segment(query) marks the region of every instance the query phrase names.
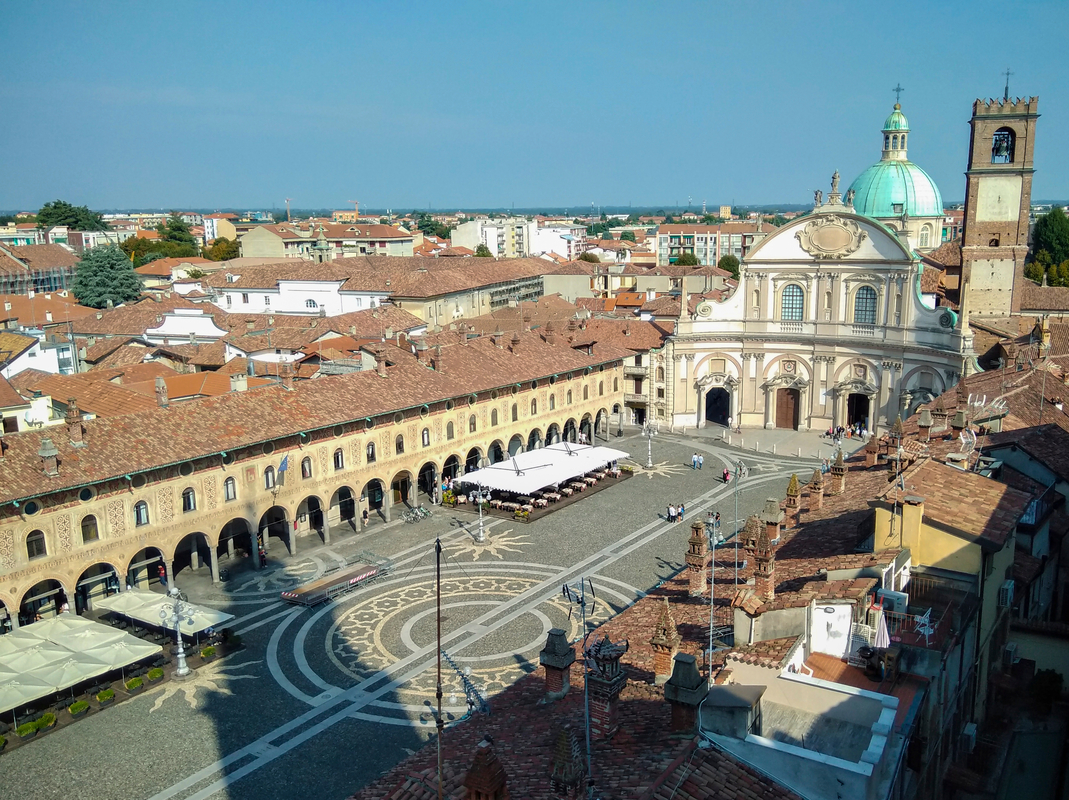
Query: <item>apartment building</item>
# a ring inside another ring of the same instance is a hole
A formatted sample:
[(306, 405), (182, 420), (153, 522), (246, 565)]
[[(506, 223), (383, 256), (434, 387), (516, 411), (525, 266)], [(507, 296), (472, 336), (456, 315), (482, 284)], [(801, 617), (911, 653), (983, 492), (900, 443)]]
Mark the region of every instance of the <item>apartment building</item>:
[(534, 241), (538, 231), (537, 221), (519, 217), (495, 218), (481, 217), (458, 225), (451, 233), (451, 242), (453, 246), (460, 246), (475, 250), (481, 244), (485, 245), (494, 257), (503, 258), (525, 258), (539, 251)]
[(656, 238), (657, 266), (673, 264), (684, 253), (695, 255), (701, 265), (715, 265), (723, 255), (732, 255), (742, 261), (751, 248), (763, 239), (770, 232), (761, 221), (753, 222), (732, 222), (715, 225), (688, 225), (680, 224), (662, 225), (657, 229)]

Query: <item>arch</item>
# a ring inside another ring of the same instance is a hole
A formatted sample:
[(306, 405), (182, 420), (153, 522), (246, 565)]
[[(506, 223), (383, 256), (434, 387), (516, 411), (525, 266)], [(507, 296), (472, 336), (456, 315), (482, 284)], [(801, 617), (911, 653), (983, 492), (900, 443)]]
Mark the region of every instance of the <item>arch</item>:
[(455, 426), (453, 422), (449, 421), (446, 425), (446, 439), (450, 441), (455, 438)]
[(188, 487), (181, 492), (181, 507), (183, 513), (189, 513), (195, 511), (197, 506), (196, 493), (192, 487)]
[(428, 461), (421, 466), (417, 474), (417, 496), (421, 494), (426, 496), (430, 502), (434, 502), (437, 495), (437, 491), (439, 483), (438, 476), (438, 469), (435, 461)]
[(560, 426), (554, 422), (554, 424), (545, 429), (545, 443), (548, 445), (556, 445), (560, 440)]
[(730, 414), (731, 399), (729, 391), (723, 386), (714, 386), (707, 390), (705, 396), (704, 419), (718, 425), (727, 426)]
[[(743, 374), (741, 363), (732, 355), (723, 351), (715, 351), (704, 355), (696, 361), (693, 373), (693, 377), (702, 377), (708, 374), (712, 374), (710, 370), (712, 362), (723, 360), (725, 363), (725, 373), (739, 379)], [(730, 369), (734, 366), (734, 370)]]
[[(254, 557), (257, 553), (252, 530), (247, 519), (239, 516), (230, 520), (220, 528), (217, 546), (217, 556), (225, 556), (229, 562), (236, 558), (248, 557)], [(258, 561), (253, 558), (254, 568)]]
[(111, 563), (102, 561), (91, 565), (82, 571), (74, 586), (74, 613), (81, 614), (88, 610), (93, 610), (93, 602), (120, 591), (119, 570)]
[(783, 354), (772, 359), (768, 362), (763, 375), (765, 381), (775, 377), (783, 372), (779, 362), (786, 361), (791, 361), (795, 362), (795, 375), (809, 382), (814, 381), (814, 372), (812, 366), (803, 358), (796, 354)]
[[(175, 545), (172, 557), (172, 574), (176, 579), (181, 572), (187, 568), (194, 572), (198, 571), (204, 563), (206, 557), (210, 566), (214, 552), (207, 535), (202, 532), (192, 532), (182, 537)], [(216, 580), (217, 576), (213, 574), (212, 578)]]
[(526, 449), (529, 451), (541, 448), (543, 445), (542, 435), (540, 429), (536, 428), (529, 433)]
[(271, 538), (275, 537), (288, 545), (292, 555), (292, 544), (291, 525), (288, 512), (284, 507), (276, 505), (271, 507), (261, 515), (257, 529), (257, 543), (269, 552), (271, 548)]
[(665, 370), (663, 366), (658, 366), (656, 370), (656, 380), (659, 382), (665, 382)]
[(353, 532), (358, 530), (357, 522), (356, 499), (354, 492), (348, 485), (342, 485), (332, 493), (329, 502), (327, 514), (328, 524), (348, 527)]
[(403, 434), (398, 434), (395, 438), (395, 455), (403, 455), (405, 451), (405, 447), (404, 438)]
[(496, 408), (491, 410), (490, 421), (490, 425), (495, 428), (499, 423), (499, 418), (498, 411)]
[(306, 456), (301, 460), (301, 475), (302, 479), (308, 479), (312, 478), (313, 474), (312, 462), (311, 458)]
[(530, 412), (531, 416), (536, 416), (538, 413), (538, 402), (536, 398), (532, 398), (530, 408)]
[(27, 556), (30, 561), (48, 556), (46, 536), (43, 531), (39, 529), (34, 529), (27, 534), (25, 544)]
[(511, 422), (518, 422), (518, 404), (513, 403), (511, 407)]
[(424, 427), (421, 432), (421, 443), (424, 448), (429, 447), (431, 443), (431, 440), (429, 428)]
[(80, 526), (82, 543), (85, 544), (99, 540), (99, 526), (96, 516), (92, 514), (87, 514), (81, 519)]
[(487, 450), (487, 455), (491, 463), (499, 463), (505, 460), (505, 451), (501, 440), (494, 440), (489, 446)]
[(298, 505), (296, 511), (297, 534), (301, 535), (315, 532), (320, 536), (324, 543), (328, 543), (329, 537), (328, 529), (325, 525), (326, 520), (321, 499), (316, 495), (308, 495)]
[(785, 321), (803, 321), (805, 317), (805, 291), (802, 286), (796, 283), (789, 283), (783, 287), (780, 299), (780, 320)]
[(62, 607), (69, 602), (66, 590), (60, 578), (43, 578), (32, 585), (24, 592), (19, 604), (19, 620), (20, 626), (31, 624), (39, 618), (52, 617), (58, 615)]
[(130, 559), (124, 571), (127, 585), (146, 589), (153, 584), (160, 582), (159, 567), (165, 565), (165, 557), (163, 552), (160, 548), (153, 546), (147, 546), (137, 551)]
[(878, 293), (873, 287), (867, 284), (862, 284), (855, 290), (853, 300), (853, 323), (875, 325), (877, 320)]
[(574, 443), (578, 441), (578, 429), (576, 420), (573, 418), (569, 418), (565, 423), (562, 434), (565, 441)]
[(884, 150), (890, 150), (890, 135), (885, 133), (884, 140)]
[(469, 433), (473, 434), (477, 432), (477, 418), (475, 414), (471, 414), (469, 417), (468, 424)]
[(511, 437), (508, 446), (508, 453), (510, 456), (514, 456), (524, 451), (525, 449), (525, 440), (520, 434), (516, 434)]
[(608, 441), (609, 421), (609, 413), (607, 409), (603, 408), (598, 410), (594, 422), (594, 436), (601, 435), (604, 440)]
[(477, 447), (473, 447), (468, 453), (465, 459), (465, 473), (474, 471), (479, 468), (479, 462), (482, 457), (482, 453), (481, 449)]
[(898, 144), (899, 138), (897, 134), (893, 134), (892, 137), (892, 145), (891, 150), (899, 150)]
[(443, 464), (442, 472), (443, 476), (453, 480), (461, 473), (461, 464), (459, 455), (453, 454), (448, 457)]
[(1014, 162), (1015, 158), (1016, 133), (1011, 127), (1003, 126), (996, 130), (992, 137), (991, 163), (1002, 164), (1009, 164)]
[(388, 511), (388, 499), (386, 493), (385, 483), (378, 478), (372, 478), (366, 482), (361, 491), (361, 500), (369, 512), (369, 519), (373, 517), (388, 521), (386, 515)]
[(376, 462), (376, 450), (374, 441), (369, 441), (366, 446), (365, 450), (366, 460), (368, 464)]
[(133, 509), (134, 523), (135, 527), (147, 526), (150, 522), (150, 512), (147, 504), (143, 499), (134, 504)]
[(343, 449), (339, 447), (335, 449), (332, 459), (333, 467), (334, 471), (340, 471), (345, 469), (345, 454)]
[(583, 443), (593, 443), (593, 416), (588, 413), (583, 415), (580, 421), (578, 430), (579, 434), (579, 440)]
[[(923, 364), (917, 366), (906, 372), (898, 382), (899, 387), (904, 387), (906, 391), (921, 389), (929, 390), (936, 397), (944, 393), (947, 389), (946, 381), (938, 369), (929, 365)], [(924, 375), (932, 376), (931, 385), (928, 386), (921, 382)]]
[(403, 504), (411, 507), (413, 498), (412, 495), (412, 488), (415, 482), (414, 477), (410, 471), (406, 469), (398, 472), (393, 478), (390, 483), (391, 501), (395, 504)]

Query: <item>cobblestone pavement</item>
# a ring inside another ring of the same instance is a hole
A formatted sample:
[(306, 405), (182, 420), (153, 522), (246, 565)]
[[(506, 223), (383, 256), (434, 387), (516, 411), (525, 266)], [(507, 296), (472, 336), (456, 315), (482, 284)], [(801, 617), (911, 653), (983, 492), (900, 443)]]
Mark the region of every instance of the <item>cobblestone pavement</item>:
[[(739, 517), (743, 519), (771, 497), (782, 498), (792, 471), (807, 479), (822, 444), (827, 458), (832, 450), (814, 434), (780, 434), (777, 456), (769, 452), (780, 431), (760, 431), (766, 443), (757, 452), (721, 442), (722, 429), (659, 433), (652, 443), (654, 468), (646, 470), (647, 441), (633, 432), (609, 443), (633, 454), (637, 475), (531, 524), (499, 519), (487, 519), (488, 543), (476, 545), (470, 532), (478, 519), (470, 513), (439, 510), (432, 519), (412, 526), (397, 522), (333, 539), (329, 546), (302, 539), (296, 557), (286, 559), (273, 549), (271, 569), (254, 573), (244, 564), (231, 564), (232, 579), (213, 587), (205, 571), (180, 573), (175, 580), (195, 601), (232, 612), (247, 648), (204, 667), (187, 683), (169, 682), (0, 757), (0, 796), (30, 799), (69, 796), (195, 800), (202, 798), (283, 798), (301, 790), (317, 798), (343, 798), (422, 745), (432, 735), (435, 668), (434, 537), (442, 538), (442, 644), (468, 678), (489, 697), (535, 667), (549, 628), (564, 627), (573, 638), (581, 636), (580, 623), (561, 595), (561, 584), (590, 577), (598, 596), (592, 625), (621, 610), (682, 567), (689, 526), (666, 523), (665, 506), (684, 502), (689, 516), (718, 509), (729, 536), (735, 516), (736, 486), (722, 483), (722, 470), (742, 458), (750, 473), (738, 486)], [(278, 592), (310, 580), (365, 548), (395, 559), (395, 572), (385, 580), (313, 610), (281, 604)], [(447, 664), (443, 670), (446, 712), (455, 720), (468, 711), (459, 675)], [(695, 451), (704, 455), (704, 470), (692, 470), (689, 460)]]

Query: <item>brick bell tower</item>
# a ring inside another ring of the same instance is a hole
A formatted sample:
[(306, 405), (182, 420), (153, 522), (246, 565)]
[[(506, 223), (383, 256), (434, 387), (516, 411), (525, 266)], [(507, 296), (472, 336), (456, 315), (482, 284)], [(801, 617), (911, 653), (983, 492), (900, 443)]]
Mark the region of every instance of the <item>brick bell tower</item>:
[(980, 315), (1005, 316), (1020, 312), (1024, 265), (1028, 250), (1029, 220), (1036, 122), (1038, 118), (1038, 97), (1009, 99), (1007, 83), (1006, 96), (1001, 100), (976, 100), (973, 105), (962, 246), (962, 281), (968, 285), (968, 312)]

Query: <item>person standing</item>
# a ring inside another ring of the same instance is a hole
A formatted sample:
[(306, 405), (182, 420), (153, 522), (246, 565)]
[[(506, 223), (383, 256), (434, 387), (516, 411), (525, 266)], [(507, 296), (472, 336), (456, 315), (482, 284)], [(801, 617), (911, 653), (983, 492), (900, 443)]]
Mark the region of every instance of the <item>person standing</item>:
[(158, 567), (158, 573), (159, 581), (162, 587), (167, 588), (167, 579), (166, 570), (164, 565), (160, 564)]
[(675, 508), (670, 504), (667, 508), (666, 516), (669, 523), (675, 523)]
[(680, 503), (678, 510), (678, 522), (682, 522), (684, 519), (685, 508), (683, 503)]

